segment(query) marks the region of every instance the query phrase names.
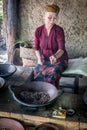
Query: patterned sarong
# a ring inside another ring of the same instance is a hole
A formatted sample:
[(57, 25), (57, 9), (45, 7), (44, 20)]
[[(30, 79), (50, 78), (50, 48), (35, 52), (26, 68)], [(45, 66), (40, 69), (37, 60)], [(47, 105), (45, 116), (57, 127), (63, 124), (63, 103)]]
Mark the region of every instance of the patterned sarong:
[(61, 76), (61, 73), (65, 70), (67, 66), (67, 62), (65, 61), (61, 61), (61, 62), (54, 64), (56, 65), (51, 64), (48, 62), (46, 62), (42, 65), (37, 64), (33, 72), (32, 79), (30, 80), (35, 81), (43, 81), (51, 83), (56, 86), (57, 86), (57, 84)]

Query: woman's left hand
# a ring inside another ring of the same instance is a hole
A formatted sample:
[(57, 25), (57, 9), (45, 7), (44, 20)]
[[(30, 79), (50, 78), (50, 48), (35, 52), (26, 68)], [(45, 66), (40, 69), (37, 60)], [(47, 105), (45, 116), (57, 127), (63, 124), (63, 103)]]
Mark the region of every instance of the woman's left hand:
[(51, 57), (50, 55), (50, 60), (51, 64), (53, 64), (57, 61), (56, 57), (52, 55)]

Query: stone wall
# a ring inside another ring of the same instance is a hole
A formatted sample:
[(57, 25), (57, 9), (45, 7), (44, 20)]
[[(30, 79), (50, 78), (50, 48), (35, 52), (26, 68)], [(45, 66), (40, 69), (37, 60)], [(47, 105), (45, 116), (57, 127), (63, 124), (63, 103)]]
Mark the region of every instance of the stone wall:
[(87, 56), (87, 21), (87, 0), (52, 0), (20, 0), (20, 20), (21, 22), (19, 23), (20, 27), (20, 38), (22, 39), (29, 40), (33, 41), (35, 28), (40, 25), (43, 24), (43, 18), (44, 10), (44, 6), (47, 4), (55, 3), (59, 5), (60, 9), (60, 12), (58, 17), (57, 24), (58, 24), (64, 28), (66, 44), (66, 48), (68, 52), (69, 57), (72, 58), (83, 56)]

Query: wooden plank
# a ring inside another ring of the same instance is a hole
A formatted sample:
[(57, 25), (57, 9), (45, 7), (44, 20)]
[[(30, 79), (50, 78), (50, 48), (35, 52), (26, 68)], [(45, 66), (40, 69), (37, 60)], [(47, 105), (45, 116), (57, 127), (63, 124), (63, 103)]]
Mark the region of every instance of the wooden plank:
[(36, 126), (36, 125), (40, 125), (39, 124), (48, 122), (52, 123), (57, 124), (60, 129), (63, 128), (63, 130), (67, 130), (65, 129), (70, 130), (74, 130), (72, 129), (77, 130), (79, 126), (79, 123), (78, 122), (74, 122), (70, 121), (72, 122), (69, 121), (56, 119), (54, 118), (55, 119), (52, 118), (36, 116), (33, 116), (22, 114), (11, 113), (7, 112), (9, 113), (5, 112), (0, 112), (0, 117), (7, 117), (16, 119), (24, 122), (25, 123), (32, 124)]
[(83, 130), (87, 130), (87, 123), (81, 123), (80, 121), (80, 129)]

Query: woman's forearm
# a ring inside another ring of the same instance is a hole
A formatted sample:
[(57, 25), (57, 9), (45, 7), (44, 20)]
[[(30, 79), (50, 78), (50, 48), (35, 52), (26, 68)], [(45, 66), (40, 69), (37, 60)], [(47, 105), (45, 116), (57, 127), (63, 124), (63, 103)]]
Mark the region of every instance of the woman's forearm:
[(55, 58), (57, 59), (61, 57), (63, 55), (64, 51), (60, 49), (60, 50), (57, 51), (54, 55)]
[(39, 64), (43, 65), (42, 64), (41, 57), (39, 50), (36, 50), (35, 52), (37, 57), (38, 63)]
[(54, 64), (57, 60), (59, 58), (63, 55), (64, 51), (62, 50), (58, 50), (54, 55), (50, 56), (50, 60), (51, 64)]
[(38, 59), (42, 59), (41, 58), (39, 50), (36, 50), (35, 52)]

